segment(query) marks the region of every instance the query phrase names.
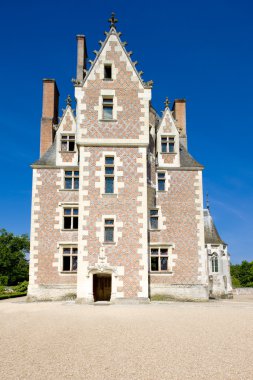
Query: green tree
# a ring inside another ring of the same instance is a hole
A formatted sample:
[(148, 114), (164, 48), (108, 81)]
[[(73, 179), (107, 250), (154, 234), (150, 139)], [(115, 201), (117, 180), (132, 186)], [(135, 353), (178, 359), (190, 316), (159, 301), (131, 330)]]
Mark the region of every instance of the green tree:
[(27, 235), (16, 236), (12, 233), (7, 232), (5, 229), (1, 229), (0, 232), (0, 280), (3, 284), (14, 285), (18, 283), (23, 281), (28, 280), (29, 266), (28, 262), (26, 259), (26, 255), (29, 251), (30, 244), (29, 239)]
[(241, 264), (231, 265), (231, 275), (233, 280), (234, 286), (238, 286), (239, 283), (241, 287), (253, 287), (253, 261), (248, 263), (245, 259)]

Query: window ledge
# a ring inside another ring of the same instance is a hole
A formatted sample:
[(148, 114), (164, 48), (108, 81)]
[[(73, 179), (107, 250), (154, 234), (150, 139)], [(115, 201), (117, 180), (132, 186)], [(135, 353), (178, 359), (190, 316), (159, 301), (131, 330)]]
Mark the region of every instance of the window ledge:
[(178, 153), (176, 152), (161, 152), (161, 154), (170, 155), (175, 155)]
[(117, 122), (117, 120), (111, 119), (100, 119), (99, 122)]
[(57, 152), (62, 153), (76, 153), (77, 151), (76, 150), (72, 151), (65, 151), (61, 150)]
[(66, 275), (65, 274), (73, 275), (73, 274), (77, 275), (77, 271), (61, 271), (58, 273)]
[(63, 191), (64, 192), (69, 191), (74, 192), (74, 191), (78, 192), (80, 190), (78, 189), (59, 189), (59, 191)]
[(103, 242), (103, 245), (116, 245), (116, 242)]
[(118, 194), (116, 193), (102, 193), (102, 196), (109, 197), (107, 196), (111, 197), (109, 196), (113, 197), (117, 197)]
[(160, 229), (153, 229), (149, 228), (149, 231), (153, 231), (151, 232), (156, 231), (160, 232), (162, 230)]
[(168, 191), (164, 190), (157, 190), (157, 192), (162, 193), (166, 193)]
[(79, 230), (77, 229), (61, 229), (61, 231), (66, 232), (76, 232)]
[(108, 82), (114, 81), (113, 80), (113, 78), (103, 78), (103, 81)]
[(153, 275), (154, 274), (158, 275), (163, 274), (171, 274), (174, 272), (172, 271), (149, 271), (149, 274)]

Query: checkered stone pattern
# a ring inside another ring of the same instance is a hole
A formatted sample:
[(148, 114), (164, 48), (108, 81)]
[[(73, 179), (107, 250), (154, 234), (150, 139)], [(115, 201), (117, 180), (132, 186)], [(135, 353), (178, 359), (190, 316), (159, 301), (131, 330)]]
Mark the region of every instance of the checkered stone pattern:
[[(65, 275), (61, 273), (61, 269), (59, 263), (59, 243), (65, 242), (78, 244), (77, 231), (63, 231), (63, 205), (78, 204), (78, 192), (68, 191), (61, 191), (62, 182), (62, 170), (56, 169), (34, 169), (32, 209), (31, 247), (30, 281), (30, 285), (39, 288), (41, 286), (65, 285), (76, 284), (76, 274), (70, 275)], [(38, 299), (39, 297), (39, 289), (38, 291)], [(34, 296), (34, 291), (31, 292)]]
[[(147, 201), (146, 174), (146, 148), (94, 147), (82, 147), (80, 157), (80, 182), (81, 186), (79, 191), (80, 215), (79, 242), (85, 239), (86, 256), (82, 259), (85, 263), (82, 268), (83, 272), (78, 274), (82, 278), (88, 275), (87, 268), (96, 266), (98, 259), (98, 255), (102, 248), (110, 266), (118, 272), (118, 284), (117, 293), (123, 294), (125, 298), (132, 298), (148, 296), (145, 289), (147, 282), (147, 222), (146, 205)], [(119, 187), (118, 194), (101, 194), (100, 187), (96, 185), (98, 180), (97, 171), (101, 170), (100, 164), (101, 159), (108, 150), (113, 151), (121, 166), (122, 175), (119, 180), (124, 182), (124, 187)], [(102, 222), (105, 217), (114, 217), (116, 238), (113, 244), (104, 243), (104, 227)], [(81, 169), (82, 162), (85, 162), (85, 170)], [(81, 214), (86, 210), (85, 215)]]
[(61, 152), (60, 155), (61, 159), (63, 163), (71, 163), (75, 164), (75, 153), (71, 152)]
[(74, 130), (73, 129), (73, 123), (72, 119), (69, 114), (70, 113), (67, 113), (65, 119), (64, 118), (63, 128), (62, 126), (63, 131), (67, 131), (66, 132)]
[(166, 229), (159, 231), (150, 231), (150, 243), (172, 243), (175, 247), (173, 251), (174, 256), (172, 264), (172, 273), (165, 276), (150, 275), (151, 284), (161, 284), (196, 285), (205, 283), (205, 270), (204, 237), (202, 209), (202, 183), (201, 172), (193, 171), (170, 171), (169, 187), (167, 192), (157, 192), (156, 199), (157, 205), (161, 207), (162, 214), (166, 216), (165, 225), (166, 223)]
[[(109, 38), (91, 72), (88, 76), (82, 89), (76, 91), (78, 122), (80, 128), (78, 137), (79, 141), (83, 141), (89, 138), (104, 139), (129, 139), (140, 140), (148, 142), (148, 131), (149, 109), (150, 89), (144, 89), (129, 59), (119, 41), (117, 36), (112, 34)], [(109, 95), (113, 94), (113, 99), (116, 117), (114, 121), (110, 122), (101, 120), (102, 116), (101, 110), (102, 106), (102, 96), (107, 94)], [(114, 79), (106, 82), (103, 78), (104, 62), (111, 62)]]

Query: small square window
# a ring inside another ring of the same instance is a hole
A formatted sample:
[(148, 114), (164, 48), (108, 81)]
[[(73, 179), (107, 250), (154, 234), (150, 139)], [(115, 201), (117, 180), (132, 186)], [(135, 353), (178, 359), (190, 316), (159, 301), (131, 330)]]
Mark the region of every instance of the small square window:
[(154, 210), (150, 210), (150, 229), (155, 230), (159, 229), (158, 228), (159, 223), (158, 222), (158, 210), (156, 209), (152, 209)]
[(104, 65), (104, 79), (112, 79), (112, 66), (108, 64)]
[(157, 173), (158, 181), (158, 191), (165, 191), (165, 173), (161, 172), (159, 172)]
[(112, 120), (113, 118), (113, 98), (103, 98), (103, 119), (106, 120)]
[(169, 267), (168, 268), (169, 252), (168, 248), (162, 248), (158, 247), (160, 248), (151, 248), (150, 251), (150, 268), (151, 272), (157, 272), (164, 271), (168, 271)]
[(64, 186), (65, 189), (70, 190), (78, 190), (79, 188), (79, 171), (65, 171)]
[(65, 272), (76, 272), (77, 270), (78, 256), (78, 252), (77, 248), (71, 247), (64, 247), (62, 253), (63, 257), (62, 258), (62, 271)]
[(104, 224), (104, 241), (107, 242), (114, 242), (114, 220), (112, 219), (105, 219)]
[(73, 135), (62, 135), (61, 138), (61, 151), (71, 152), (75, 151), (75, 136)]

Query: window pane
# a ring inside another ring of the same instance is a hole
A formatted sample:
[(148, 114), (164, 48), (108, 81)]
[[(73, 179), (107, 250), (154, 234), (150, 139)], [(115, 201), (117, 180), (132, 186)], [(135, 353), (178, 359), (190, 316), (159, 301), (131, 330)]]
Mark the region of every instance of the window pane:
[(65, 171), (65, 176), (72, 176), (72, 171)]
[(151, 249), (151, 255), (158, 255), (158, 249)]
[(114, 174), (114, 167), (106, 167), (105, 170), (105, 174)]
[(74, 171), (74, 176), (79, 176), (79, 171)]
[(114, 163), (114, 157), (105, 157), (105, 164), (108, 165), (106, 164), (110, 165), (113, 165)]
[(78, 217), (73, 217), (73, 229), (78, 229)]
[(112, 177), (106, 177), (105, 180), (105, 193), (114, 193), (114, 178)]
[(113, 225), (114, 224), (114, 220), (112, 219), (106, 219), (105, 222), (106, 225)]
[(65, 178), (65, 189), (72, 189), (72, 178)]
[(64, 217), (64, 229), (71, 229), (71, 217)]
[(71, 209), (69, 208), (65, 208), (64, 211), (64, 215), (71, 215)]
[(168, 258), (166, 257), (162, 257), (160, 258), (161, 262), (161, 270), (167, 270), (168, 266), (167, 263), (168, 265)]
[(158, 257), (151, 257), (151, 271), (158, 271)]
[(72, 251), (73, 254), (76, 255), (77, 255), (78, 249), (77, 248), (73, 248)]
[(63, 256), (63, 271), (70, 271), (70, 256)]
[(158, 210), (150, 210), (150, 215), (155, 216), (153, 215), (158, 215)]
[(69, 140), (75, 140), (75, 136), (71, 135), (73, 136), (69, 136)]
[(74, 151), (75, 146), (75, 142), (74, 141), (70, 141), (69, 144), (69, 151)]
[(174, 152), (174, 143), (169, 143), (169, 151), (170, 153)]
[(70, 248), (64, 248), (63, 250), (63, 254), (70, 254)]
[(165, 177), (165, 173), (158, 172), (158, 178), (160, 179), (164, 179)]
[(79, 178), (74, 178), (74, 189), (79, 189)]
[(162, 151), (163, 153), (167, 152), (167, 143), (162, 143)]
[(111, 98), (103, 98), (103, 104), (106, 105), (112, 105), (113, 103), (113, 99)]
[(112, 77), (112, 69), (111, 65), (105, 65), (104, 68), (104, 78), (107, 79), (111, 79)]
[(78, 262), (77, 256), (73, 256), (72, 259), (72, 270), (75, 271), (77, 270), (77, 260)]
[(112, 227), (105, 227), (105, 241), (112, 242), (113, 242), (114, 228)]
[(158, 182), (158, 190), (160, 191), (164, 191), (165, 189), (165, 180), (163, 180), (159, 179)]
[(113, 111), (112, 107), (108, 106), (103, 106), (103, 119), (107, 120), (111, 120), (113, 116), (113, 112), (111, 111)]
[(63, 151), (67, 151), (67, 142), (66, 141), (62, 141), (61, 146), (61, 150)]
[(151, 217), (150, 220), (150, 224), (152, 229), (158, 229), (158, 218), (156, 217)]
[(166, 248), (161, 248), (160, 251), (161, 255), (168, 255), (168, 249)]
[(78, 208), (74, 208), (73, 210), (73, 214), (76, 215), (78, 215)]

